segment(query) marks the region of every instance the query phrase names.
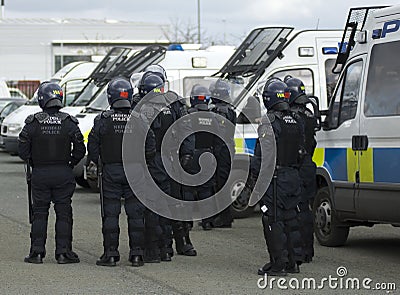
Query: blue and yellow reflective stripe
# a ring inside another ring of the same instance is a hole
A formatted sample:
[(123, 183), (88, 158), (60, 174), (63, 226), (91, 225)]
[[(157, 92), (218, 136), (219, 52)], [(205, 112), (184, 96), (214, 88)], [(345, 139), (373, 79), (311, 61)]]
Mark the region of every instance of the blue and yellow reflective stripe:
[(360, 152), (361, 154), (359, 158), (361, 162), (360, 163), (360, 182), (374, 182), (374, 150), (373, 148), (369, 148), (365, 151)]
[(88, 141), (88, 137), (91, 130), (90, 128), (88, 131), (87, 129), (87, 131), (83, 133), (84, 140), (84, 144), (85, 142), (87, 145)]
[(236, 153), (243, 153), (250, 154), (254, 154), (254, 150), (257, 138), (235, 138), (235, 149)]
[(245, 149), (244, 138), (236, 138), (234, 139), (235, 141), (235, 152), (238, 153), (245, 153)]
[(316, 148), (313, 159), (319, 167), (324, 166), (330, 174), (333, 180), (355, 182), (356, 171), (359, 171), (360, 179), (360, 183), (372, 183), (376, 182), (391, 183), (400, 183), (400, 148), (369, 148), (365, 151), (354, 151), (350, 148)]

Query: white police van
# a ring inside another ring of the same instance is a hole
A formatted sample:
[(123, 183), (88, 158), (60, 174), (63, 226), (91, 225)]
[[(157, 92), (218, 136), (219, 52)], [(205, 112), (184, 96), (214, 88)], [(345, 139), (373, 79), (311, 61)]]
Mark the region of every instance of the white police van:
[[(160, 64), (166, 70), (168, 78), (168, 88), (173, 90), (182, 96), (190, 81), (185, 79), (189, 77), (202, 77), (211, 75), (218, 71), (226, 60), (231, 56), (234, 51), (234, 46), (214, 46), (204, 49), (198, 49), (202, 45), (190, 44), (181, 45), (176, 44), (170, 46), (168, 49), (162, 46), (154, 45), (150, 46), (134, 56), (130, 59), (121, 63), (120, 68), (123, 70), (114, 75), (129, 78), (133, 74), (143, 71), (148, 65), (155, 64)], [(92, 100), (81, 113), (75, 115), (79, 121), (79, 126), (84, 136), (86, 144), (89, 133), (93, 126), (95, 117), (101, 112), (109, 108), (109, 105), (106, 93), (107, 84), (109, 80), (97, 84), (97, 91), (91, 95)], [(75, 177), (85, 174), (84, 167), (85, 158), (74, 168)], [(86, 179), (92, 189), (97, 190), (97, 181), (94, 175)], [(106, 76), (111, 79), (111, 74)]]
[(336, 246), (343, 245), (347, 239), (350, 227), (360, 225), (371, 226), (378, 223), (385, 223), (400, 227), (400, 133), (399, 129), (400, 119), (400, 60), (398, 56), (400, 49), (400, 6), (389, 7), (351, 8), (342, 42), (348, 46), (341, 46), (336, 68), (342, 70), (328, 109), (325, 113), (326, 117), (322, 124), (323, 130), (317, 133), (317, 148), (313, 157), (318, 167), (317, 179), (318, 190), (314, 203), (315, 225), (315, 234), (320, 244), (327, 246)]
[[(246, 171), (242, 168), (245, 161), (252, 156), (257, 138), (257, 128), (261, 113), (264, 107), (258, 91), (262, 82), (273, 76), (283, 79), (287, 74), (304, 80), (307, 94), (316, 96), (320, 98), (320, 106), (326, 109), (338, 76), (331, 71), (335, 63), (341, 40), (344, 30), (296, 30), (291, 27), (265, 27), (255, 29), (249, 34), (228, 61), (213, 78), (223, 78), (232, 82), (232, 102), (236, 109), (238, 117), (235, 137), (236, 151), (232, 172), (232, 181), (229, 185), (233, 202), (231, 207), (234, 217), (246, 217), (255, 210), (249, 203), (249, 194), (244, 189), (247, 177)], [(205, 85), (210, 78), (196, 81)]]
[[(13, 155), (17, 155), (18, 136), (23, 127), (26, 117), (41, 110), (35, 98), (32, 98), (31, 100), (11, 113), (5, 118), (0, 127), (1, 135), (4, 142), (5, 150)], [(82, 79), (86, 79), (91, 72), (96, 67), (97, 63), (91, 62), (73, 62), (60, 69), (50, 80), (60, 84), (64, 91), (66, 100), (75, 94), (79, 85), (82, 85)]]

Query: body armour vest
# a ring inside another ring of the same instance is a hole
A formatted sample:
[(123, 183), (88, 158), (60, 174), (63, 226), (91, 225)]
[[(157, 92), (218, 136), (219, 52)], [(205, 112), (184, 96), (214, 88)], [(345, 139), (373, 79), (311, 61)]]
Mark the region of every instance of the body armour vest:
[(35, 130), (32, 138), (32, 159), (33, 165), (57, 165), (68, 164), (71, 157), (71, 142), (66, 125), (69, 115), (67, 114), (58, 112), (50, 115), (44, 112), (41, 112), (34, 115), (35, 121), (34, 120)]
[(151, 129), (152, 129), (155, 135), (156, 145), (156, 151), (160, 152), (161, 151), (161, 147), (164, 136), (168, 129), (174, 122), (174, 118), (171, 110), (168, 106), (164, 106), (159, 112), (159, 113), (152, 123), (151, 125)]
[(102, 116), (102, 120), (104, 120), (104, 132), (101, 136), (100, 154), (103, 164), (118, 163), (122, 163), (122, 143), (123, 137), (125, 132), (129, 132), (129, 130), (125, 130), (126, 125), (130, 118), (130, 112), (117, 112), (113, 110), (103, 112)]
[[(277, 140), (277, 165), (282, 166), (293, 166), (298, 165), (298, 159), (300, 147), (302, 139), (301, 132), (302, 132), (296, 120), (292, 116), (288, 111), (276, 116), (276, 119), (279, 124), (280, 130), (279, 137)], [(273, 131), (276, 132), (276, 130)]]
[(201, 129), (206, 129), (211, 131), (207, 132), (201, 131), (195, 133), (195, 149), (200, 150), (206, 149), (211, 150), (213, 149), (214, 139), (214, 134), (209, 132), (214, 131), (215, 133), (218, 125), (217, 119), (214, 114), (209, 110), (207, 105), (199, 104), (194, 107), (189, 109), (188, 113), (195, 113), (198, 115), (192, 119), (191, 118), (192, 127), (194, 131)]

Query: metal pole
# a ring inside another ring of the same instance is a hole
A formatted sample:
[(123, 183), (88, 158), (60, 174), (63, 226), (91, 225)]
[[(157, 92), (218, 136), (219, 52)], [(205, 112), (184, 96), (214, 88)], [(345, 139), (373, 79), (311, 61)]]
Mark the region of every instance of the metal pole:
[(223, 34), (223, 44), (226, 45), (226, 20), (224, 19), (222, 20), (223, 24), (223, 31), (224, 29)]
[(1, 14), (0, 19), (3, 19), (5, 16), (5, 0), (1, 0)]
[(200, 0), (197, 0), (197, 10), (198, 26), (198, 44), (201, 44), (201, 30), (200, 13)]

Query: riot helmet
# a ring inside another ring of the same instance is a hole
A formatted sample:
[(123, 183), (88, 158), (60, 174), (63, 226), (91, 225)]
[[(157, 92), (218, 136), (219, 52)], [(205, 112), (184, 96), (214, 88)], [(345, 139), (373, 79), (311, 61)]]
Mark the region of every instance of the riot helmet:
[(63, 106), (63, 90), (57, 83), (46, 81), (40, 84), (37, 92), (37, 96), (39, 105), (42, 109), (45, 109), (53, 107), (62, 108)]
[(287, 85), (290, 91), (290, 98), (289, 103), (290, 105), (294, 103), (301, 104), (307, 103), (308, 99), (305, 92), (305, 87), (303, 82), (299, 79), (288, 75), (285, 79)]
[(284, 82), (276, 80), (277, 79), (273, 78), (268, 80), (264, 87), (262, 95), (265, 107), (269, 110), (271, 109), (284, 110), (289, 108), (290, 90)]
[(190, 103), (192, 107), (198, 104), (208, 104), (210, 100), (211, 96), (211, 94), (208, 88), (199, 84), (195, 84), (192, 88), (190, 96)]
[(107, 89), (107, 96), (109, 104), (113, 108), (130, 108), (132, 102), (133, 90), (132, 86), (129, 80), (121, 77), (116, 77), (109, 82)]
[(144, 96), (152, 91), (155, 93), (164, 93), (164, 84), (162, 78), (158, 75), (152, 72), (147, 72), (143, 75), (138, 87), (140, 97), (143, 98)]
[(283, 80), (283, 82), (287, 84), (287, 81), (292, 78), (294, 77), (290, 75), (286, 75)]
[(229, 84), (223, 80), (219, 79), (214, 83), (211, 84), (209, 88), (211, 95), (211, 99), (213, 103), (229, 102), (230, 98), (230, 94), (231, 90)]
[(164, 83), (167, 81), (167, 75), (165, 69), (160, 65), (156, 64), (152, 64), (152, 65), (147, 66), (144, 71), (145, 73), (150, 72), (158, 76), (162, 79)]

